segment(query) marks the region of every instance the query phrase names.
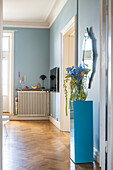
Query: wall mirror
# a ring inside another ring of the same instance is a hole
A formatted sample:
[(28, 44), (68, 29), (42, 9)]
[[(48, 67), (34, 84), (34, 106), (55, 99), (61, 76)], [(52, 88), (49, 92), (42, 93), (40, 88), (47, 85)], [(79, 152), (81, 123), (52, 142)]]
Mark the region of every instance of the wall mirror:
[(91, 83), (94, 71), (94, 51), (93, 44), (93, 40), (91, 36), (90, 32), (88, 28), (86, 28), (86, 29), (83, 42), (82, 49), (82, 54), (83, 54), (82, 58), (82, 62), (83, 64), (87, 64), (88, 65), (88, 69), (90, 69), (90, 71), (87, 77), (87, 83), (86, 83), (88, 88), (92, 87), (91, 86)]

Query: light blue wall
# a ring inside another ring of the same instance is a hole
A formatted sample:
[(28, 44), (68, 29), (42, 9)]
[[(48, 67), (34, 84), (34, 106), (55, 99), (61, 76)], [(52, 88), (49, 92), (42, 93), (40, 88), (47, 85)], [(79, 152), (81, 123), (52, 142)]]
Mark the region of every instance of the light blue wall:
[[(99, 150), (99, 115), (100, 97), (99, 99), (100, 91), (99, 92), (100, 84), (100, 78), (99, 74), (100, 70), (100, 66), (99, 45), (99, 0), (79, 0), (78, 17), (78, 51), (79, 55), (78, 60), (80, 64), (82, 53), (82, 47), (83, 39), (86, 27), (91, 27), (93, 28), (93, 32), (96, 39), (97, 45), (96, 43), (98, 56), (97, 58), (96, 71), (93, 81), (92, 86), (88, 93), (88, 100), (93, 100), (94, 106), (94, 147)], [(62, 30), (69, 21), (76, 13), (76, 0), (68, 0), (68, 1), (58, 17), (52, 26), (50, 30), (50, 69), (54, 67), (59, 67), (60, 65), (60, 39), (60, 34)], [(51, 100), (51, 104), (53, 109), (51, 113), (55, 119), (57, 116), (59, 121), (60, 121), (60, 93), (56, 93), (52, 99)]]
[(49, 85), (49, 29), (32, 29), (26, 28), (28, 29), (22, 28), (4, 28), (4, 30), (16, 30), (14, 34), (14, 87), (15, 95), (16, 93), (15, 89), (18, 88), (18, 72), (20, 72), (21, 76), (24, 75), (26, 75), (27, 81), (26, 85), (30, 86), (33, 85), (35, 86), (36, 85), (39, 83), (41, 83), (41, 79), (39, 78), (41, 74), (45, 74), (47, 77), (45, 84), (48, 89)]
[[(60, 55), (61, 51), (60, 46), (61, 48), (60, 35), (61, 31), (74, 15), (76, 15), (77, 11), (76, 6), (77, 8), (76, 1), (77, 0), (68, 0), (68, 1), (55, 21), (51, 27), (50, 30), (46, 29), (31, 29), (13, 28), (9, 28), (7, 29), (17, 30), (15, 33), (15, 62), (14, 60), (15, 65), (14, 80), (15, 78), (14, 84), (15, 82), (14, 86), (15, 90), (18, 87), (17, 82), (17, 75), (20, 70), (21, 74), (22, 75), (26, 75), (27, 77), (27, 84), (28, 86), (33, 85), (38, 85), (36, 84), (42, 81), (38, 78), (42, 74), (46, 74), (48, 78), (49, 76), (49, 70), (55, 67), (60, 67)], [(78, 57), (79, 62), (82, 55), (81, 48), (82, 50), (82, 45), (84, 33), (87, 26), (93, 28), (93, 32), (97, 41), (97, 51), (98, 55), (97, 59), (96, 72), (93, 81), (92, 86), (88, 93), (88, 99), (93, 100), (94, 104), (94, 145), (96, 149), (99, 149), (99, 93), (100, 95), (99, 87), (100, 89), (99, 83), (100, 85), (99, 79), (100, 81), (99, 73), (100, 69), (99, 64), (100, 63), (99, 50), (99, 0), (79, 0), (79, 10), (78, 8), (79, 14), (78, 18), (79, 17), (78, 29), (79, 33), (78, 35), (79, 45), (78, 43), (79, 51), (78, 49), (79, 55), (79, 59)], [(60, 122), (60, 93), (54, 93), (51, 97), (51, 103), (50, 108), (51, 112), (49, 113), (53, 114), (54, 119), (55, 118), (57, 117)], [(46, 83), (46, 87), (49, 87), (49, 79), (47, 79)], [(3, 28), (6, 29), (8, 28)]]
[(93, 113), (94, 117), (93, 122), (94, 126), (93, 131), (94, 129), (94, 144), (95, 148), (99, 150), (99, 145), (100, 137), (99, 133), (100, 123), (99, 125), (100, 117), (99, 119), (100, 115), (100, 47), (100, 36), (99, 29), (100, 31), (99, 24), (99, 11), (100, 13), (99, 6), (99, 0), (79, 0), (78, 17), (79, 15), (78, 24), (78, 39), (79, 45), (78, 43), (79, 51), (78, 49), (79, 58), (78, 56), (79, 62), (79, 63), (81, 62), (82, 50), (82, 46), (85, 30), (87, 26), (88, 28), (92, 27), (93, 33), (96, 40), (97, 62), (96, 60), (96, 72), (93, 79), (91, 89), (88, 90), (88, 100), (93, 100), (93, 108), (94, 106)]
[[(76, 8), (77, 4), (76, 6), (76, 0), (68, 0), (68, 1), (57, 18), (54, 23), (50, 29), (50, 69), (54, 68), (55, 67), (60, 67), (60, 62), (61, 48), (60, 50), (61, 45), (60, 38), (60, 34), (63, 29), (66, 25), (77, 12)], [(60, 93), (56, 93), (54, 97), (55, 103), (52, 98), (51, 101), (51, 105), (55, 105), (51, 107), (53, 108), (53, 110), (51, 114), (52, 114), (54, 118), (58, 117), (58, 121), (60, 121)]]

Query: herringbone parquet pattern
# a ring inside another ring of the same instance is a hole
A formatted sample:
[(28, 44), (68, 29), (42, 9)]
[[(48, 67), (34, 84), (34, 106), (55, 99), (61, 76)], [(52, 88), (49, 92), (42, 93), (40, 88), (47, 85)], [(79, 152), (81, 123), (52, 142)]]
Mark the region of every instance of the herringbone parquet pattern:
[(69, 137), (70, 139), (69, 133), (65, 133), (61, 132), (53, 125), (50, 122), (46, 121), (9, 121), (11, 122), (7, 123), (8, 137), (5, 136), (5, 130), (4, 133), (4, 143), (3, 156), (4, 160), (3, 163), (4, 167), (3, 170), (76, 170), (91, 170), (95, 169), (96, 170), (100, 168), (97, 168), (96, 164), (88, 164), (76, 165), (76, 168), (75, 165), (71, 162), (70, 164), (69, 154), (70, 156), (69, 149)]

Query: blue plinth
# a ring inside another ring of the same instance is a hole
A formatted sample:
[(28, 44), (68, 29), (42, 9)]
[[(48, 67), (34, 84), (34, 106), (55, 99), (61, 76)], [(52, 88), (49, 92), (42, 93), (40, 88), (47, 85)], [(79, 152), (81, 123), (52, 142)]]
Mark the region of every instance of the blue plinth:
[(93, 162), (94, 158), (93, 160), (93, 102), (91, 101), (75, 101), (71, 103), (70, 116), (70, 157), (74, 163), (86, 163)]

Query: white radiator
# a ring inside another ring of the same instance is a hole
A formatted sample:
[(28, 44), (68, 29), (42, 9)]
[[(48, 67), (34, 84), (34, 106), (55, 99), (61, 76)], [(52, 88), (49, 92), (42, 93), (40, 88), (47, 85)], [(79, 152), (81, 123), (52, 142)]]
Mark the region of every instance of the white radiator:
[(47, 91), (18, 91), (18, 115), (21, 116), (48, 116), (49, 114), (49, 92)]

